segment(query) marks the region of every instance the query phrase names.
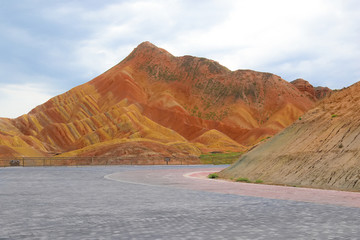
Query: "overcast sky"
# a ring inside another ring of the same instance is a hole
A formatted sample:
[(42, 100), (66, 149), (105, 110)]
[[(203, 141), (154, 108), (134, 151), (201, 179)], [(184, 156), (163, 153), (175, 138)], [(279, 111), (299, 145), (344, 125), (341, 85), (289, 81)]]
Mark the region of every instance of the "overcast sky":
[(28, 112), (33, 108), (49, 99), (91, 79), (102, 73), (122, 60), (139, 44), (144, 41), (149, 41), (177, 56), (190, 55), (213, 59), (232, 70), (247, 69), (274, 73), (289, 81), (302, 77), (315, 86), (326, 86), (339, 89), (350, 85), (360, 80), (360, 1), (332, 0), (228, 0), (141, 1), (57, 0), (0, 0), (0, 117), (17, 117)]

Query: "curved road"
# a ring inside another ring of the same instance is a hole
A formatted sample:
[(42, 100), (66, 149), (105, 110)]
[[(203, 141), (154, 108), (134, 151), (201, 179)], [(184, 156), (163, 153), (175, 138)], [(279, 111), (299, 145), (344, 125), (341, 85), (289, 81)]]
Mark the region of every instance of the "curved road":
[(203, 178), (208, 172), (221, 170), (224, 166), (101, 166), (97, 167), (0, 168), (0, 239), (359, 239), (360, 233), (360, 193), (351, 193), (305, 189), (215, 181)]

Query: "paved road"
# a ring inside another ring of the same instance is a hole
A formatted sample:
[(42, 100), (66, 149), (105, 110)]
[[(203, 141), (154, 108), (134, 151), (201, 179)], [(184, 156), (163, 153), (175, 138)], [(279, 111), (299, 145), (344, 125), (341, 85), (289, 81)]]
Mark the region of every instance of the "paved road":
[(216, 172), (224, 167), (215, 167), (200, 171), (188, 172), (191, 170), (186, 168), (178, 169), (164, 169), (124, 172), (113, 173), (105, 176), (105, 178), (118, 181), (125, 183), (134, 183), (142, 185), (153, 186), (178, 188), (214, 192), (214, 193), (233, 194), (244, 196), (260, 197), (273, 199), (290, 200), (315, 203), (339, 205), (349, 207), (355, 207), (360, 208), (360, 192), (351, 192), (305, 188), (281, 186), (260, 184), (253, 184), (223, 180), (219, 179), (213, 180), (206, 178), (211, 173)]
[[(203, 180), (194, 180), (194, 186), (201, 183), (204, 187), (207, 183), (209, 188), (195, 189), (186, 187), (189, 180), (179, 180), (181, 175), (175, 173), (218, 169), (211, 166), (111, 166), (107, 167), (62, 167), (28, 168), (0, 168), (0, 239), (360, 239), (360, 208), (323, 204), (245, 196), (215, 192), (211, 181)], [(162, 173), (161, 177), (154, 177), (153, 172)], [(174, 176), (179, 179), (173, 182)]]

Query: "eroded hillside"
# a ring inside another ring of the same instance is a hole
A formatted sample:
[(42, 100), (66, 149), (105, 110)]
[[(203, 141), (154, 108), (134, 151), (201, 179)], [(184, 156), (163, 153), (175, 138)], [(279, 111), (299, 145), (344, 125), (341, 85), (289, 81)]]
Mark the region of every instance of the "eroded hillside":
[(289, 127), (274, 137), (269, 141), (244, 155), (233, 165), (221, 173), (221, 176), (229, 178), (247, 177), (253, 180), (260, 179), (268, 183), (283, 184), (301, 186), (308, 186), (320, 188), (360, 191), (360, 117), (359, 113), (360, 109), (360, 83), (357, 83), (348, 88), (337, 92), (322, 101), (315, 108), (311, 110)]

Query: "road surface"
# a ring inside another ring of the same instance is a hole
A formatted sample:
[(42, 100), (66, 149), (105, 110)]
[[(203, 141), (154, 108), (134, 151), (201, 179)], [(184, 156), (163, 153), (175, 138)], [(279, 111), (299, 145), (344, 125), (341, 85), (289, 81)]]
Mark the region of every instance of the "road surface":
[(213, 181), (201, 178), (205, 171), (217, 171), (225, 166), (93, 166), (89, 167), (80, 167), (0, 168), (0, 239), (360, 239), (360, 207), (353, 205), (360, 193), (354, 193), (341, 198), (333, 191), (329, 192), (330, 201), (324, 202), (325, 192), (319, 197), (314, 191), (312, 199), (309, 194), (303, 199), (293, 198), (302, 192), (291, 193), (288, 189), (286, 194), (279, 197), (275, 194), (280, 191), (270, 186), (270, 190), (259, 189), (259, 185)]

